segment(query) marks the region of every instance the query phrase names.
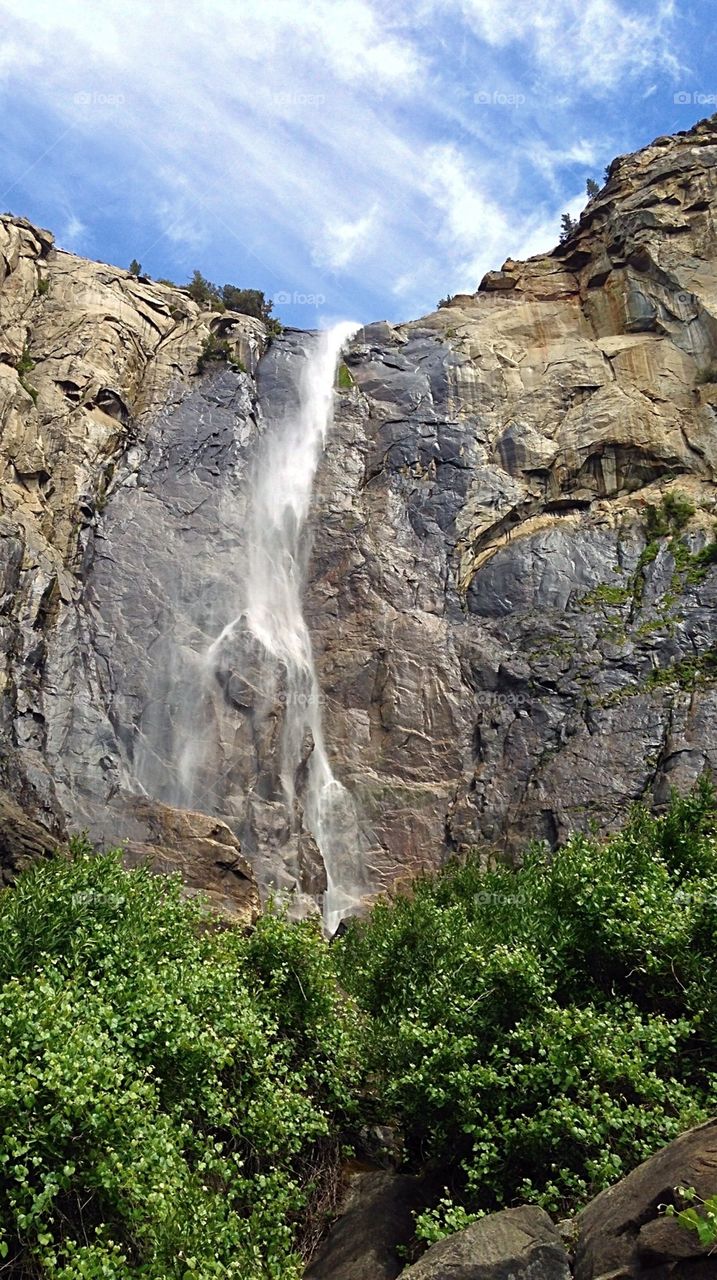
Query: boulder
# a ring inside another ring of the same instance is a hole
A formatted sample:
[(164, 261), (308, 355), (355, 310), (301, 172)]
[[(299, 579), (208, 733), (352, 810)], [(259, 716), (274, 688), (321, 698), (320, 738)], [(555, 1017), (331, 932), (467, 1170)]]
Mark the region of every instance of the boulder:
[(695, 1234), (681, 1226), (676, 1219), (665, 1217), (661, 1206), (676, 1203), (675, 1188), (694, 1187), (701, 1200), (717, 1194), (717, 1120), (712, 1120), (681, 1136), (650, 1158), (617, 1184), (598, 1195), (577, 1217), (578, 1238), (574, 1264), (575, 1280), (624, 1280), (637, 1276), (644, 1280), (666, 1280), (670, 1277), (693, 1280), (717, 1276), (717, 1258), (709, 1258)]
[(8, 884), (34, 860), (50, 857), (57, 851), (59, 841), (43, 825), (29, 817), (15, 801), (4, 791), (0, 791), (0, 884)]
[(125, 821), (136, 838), (130, 838), (125, 847), (124, 863), (129, 869), (147, 862), (156, 874), (181, 873), (187, 895), (203, 894), (217, 912), (231, 923), (251, 925), (256, 919), (260, 908), (258, 889), (250, 865), (242, 853), (239, 841), (224, 822), (201, 813), (177, 809), (157, 802), (128, 796)]
[(466, 1229), (434, 1245), (417, 1263), (401, 1273), (401, 1280), (526, 1280), (570, 1280), (569, 1260), (557, 1229), (545, 1211), (536, 1206), (523, 1206), (500, 1212), (479, 1220)]
[(331, 1229), (318, 1255), (306, 1274), (306, 1280), (395, 1280), (403, 1265), (397, 1251), (399, 1247), (408, 1244), (414, 1233), (413, 1213), (421, 1206), (420, 1185), (416, 1179), (384, 1171), (358, 1172), (352, 1177), (340, 1216)]

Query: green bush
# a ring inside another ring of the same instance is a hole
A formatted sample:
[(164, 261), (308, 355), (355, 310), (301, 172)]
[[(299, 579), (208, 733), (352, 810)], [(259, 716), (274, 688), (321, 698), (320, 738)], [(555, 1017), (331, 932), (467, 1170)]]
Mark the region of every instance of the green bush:
[(221, 338), (211, 332), (203, 341), (197, 364), (197, 369), (201, 374), (209, 364), (226, 363), (237, 372), (246, 373), (246, 367), (240, 359), (233, 357), (231, 347), (227, 339)]
[(122, 869), (118, 852), (94, 857), (81, 845), (68, 857), (41, 865), (0, 896), (0, 1253), (19, 1274), (66, 1280), (125, 1277), (258, 1280), (289, 1280), (302, 1274), (296, 1249), (299, 1220), (310, 1211), (352, 1105), (354, 1047), (326, 948), (315, 924), (292, 925), (266, 914), (252, 935), (212, 926), (198, 903), (183, 903), (178, 881)]
[(220, 287), (211, 283), (196, 269), (191, 280), (185, 287), (191, 298), (201, 306), (217, 311), (232, 310), (255, 318), (263, 322), (272, 336), (282, 333), (282, 325), (272, 314), (273, 302), (265, 298), (263, 291), (252, 289), (246, 289), (230, 284), (226, 284)]
[(695, 512), (694, 506), (686, 496), (675, 490), (665, 493), (658, 505), (648, 504), (646, 510), (645, 532), (649, 542), (657, 538), (678, 534), (684, 529)]
[(530, 1200), (558, 1213), (570, 1210), (615, 1181), (654, 1150), (709, 1114), (717, 1095), (717, 861), (714, 793), (705, 781), (689, 798), (675, 799), (664, 818), (637, 809), (622, 833), (605, 842), (577, 835), (555, 854), (532, 848), (519, 871), (500, 868), (483, 875), (475, 858), (451, 865), (439, 877), (418, 879), (408, 895), (376, 906), (367, 921), (353, 923), (336, 951), (342, 980), (369, 1018), (363, 1052), (367, 1065), (366, 1084), (383, 1116), (402, 1127), (410, 1161), (428, 1160), (449, 1181), (459, 1206), (472, 1213)]

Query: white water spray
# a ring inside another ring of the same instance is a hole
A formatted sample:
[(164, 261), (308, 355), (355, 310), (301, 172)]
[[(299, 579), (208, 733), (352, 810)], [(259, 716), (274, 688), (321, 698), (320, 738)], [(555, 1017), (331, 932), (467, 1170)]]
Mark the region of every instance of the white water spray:
[(304, 358), (296, 402), (268, 429), (252, 480), (248, 514), (248, 545), (241, 612), (223, 628), (206, 653), (207, 666), (212, 667), (223, 645), (239, 629), (253, 637), (263, 658), (254, 674), (260, 696), (269, 704), (280, 689), (284, 708), (280, 774), (284, 798), (290, 815), (296, 811), (296, 771), (305, 768), (302, 792), (305, 822), (316, 841), (326, 869), (327, 887), (324, 898), (324, 919), (327, 930), (332, 933), (342, 917), (356, 907), (366, 891), (360, 871), (359, 836), (353, 801), (347, 790), (333, 775), (324, 740), (320, 694), (309, 633), (302, 610), (305, 569), (304, 527), (309, 511), (315, 474), (332, 417), (336, 363), (343, 344), (359, 326), (345, 322), (318, 336), (315, 347)]

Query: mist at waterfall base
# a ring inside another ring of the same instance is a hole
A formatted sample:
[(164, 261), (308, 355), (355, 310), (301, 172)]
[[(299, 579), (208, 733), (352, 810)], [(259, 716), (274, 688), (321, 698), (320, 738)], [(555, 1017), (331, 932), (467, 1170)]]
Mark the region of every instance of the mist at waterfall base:
[[(241, 480), (244, 536), (238, 549), (231, 582), (223, 583), (224, 598), (212, 616), (225, 619), (208, 644), (204, 620), (197, 619), (195, 648), (167, 646), (164, 695), (171, 706), (171, 737), (158, 748), (168, 767), (158, 772), (156, 742), (137, 771), (145, 789), (174, 806), (214, 813), (237, 826), (238, 802), (226, 780), (231, 778), (232, 760), (227, 760), (226, 741), (234, 741), (245, 759), (254, 751), (257, 795), (248, 799), (280, 813), (276, 826), (299, 842), (312, 836), (325, 870), (323, 917), (326, 931), (332, 934), (342, 918), (356, 910), (368, 891), (362, 871), (362, 839), (352, 796), (333, 774), (325, 739), (322, 696), (303, 607), (309, 545), (307, 524), (316, 472), (333, 415), (336, 368), (342, 346), (360, 326), (345, 321), (321, 333), (301, 336), (305, 344), (298, 352), (276, 339), (273, 348), (280, 394), (261, 398), (264, 421), (251, 459)], [(287, 879), (295, 907), (302, 908), (301, 869), (289, 864)], [(223, 500), (230, 508), (241, 496), (229, 487)]]

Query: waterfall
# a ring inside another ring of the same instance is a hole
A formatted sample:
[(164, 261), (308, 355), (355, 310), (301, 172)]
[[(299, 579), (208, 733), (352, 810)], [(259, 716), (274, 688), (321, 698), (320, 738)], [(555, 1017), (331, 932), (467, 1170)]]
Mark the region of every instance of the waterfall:
[[(309, 632), (302, 611), (306, 569), (306, 524), (317, 467), (332, 417), (336, 363), (342, 346), (358, 326), (346, 322), (316, 336), (311, 350), (303, 353), (295, 401), (286, 405), (268, 425), (249, 481), (246, 548), (238, 613), (225, 625), (205, 652), (204, 663), (208, 678), (217, 671), (222, 652), (238, 641), (244, 658), (242, 680), (250, 685), (255, 710), (269, 715), (279, 702), (283, 707), (279, 770), (281, 788), (289, 816), (297, 809), (297, 776), (301, 776), (304, 823), (315, 839), (325, 867), (327, 882), (323, 907), (325, 927), (331, 933), (344, 915), (356, 907), (367, 890), (362, 882), (358, 825), (351, 795), (334, 776), (326, 748), (322, 718), (322, 701)], [(195, 748), (189, 745), (178, 765), (186, 790), (191, 788)]]

